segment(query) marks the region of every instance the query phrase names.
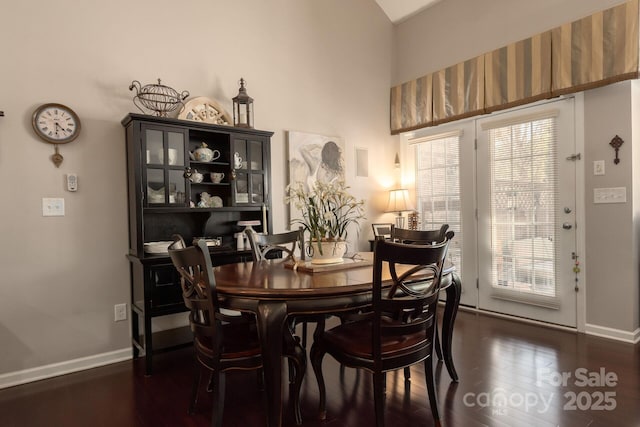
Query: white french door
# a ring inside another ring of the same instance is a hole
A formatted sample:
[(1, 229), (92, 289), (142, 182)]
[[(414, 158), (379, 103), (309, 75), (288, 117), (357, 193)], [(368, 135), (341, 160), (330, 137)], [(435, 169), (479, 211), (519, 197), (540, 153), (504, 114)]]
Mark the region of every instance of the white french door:
[(567, 99), (476, 120), (477, 148), (478, 272), (478, 308), (571, 327), (576, 327), (576, 308), (577, 296), (575, 289), (576, 217), (576, 162), (570, 158), (575, 154), (574, 119), (574, 99)]
[(416, 207), (420, 220), (420, 230), (437, 229), (446, 222), (456, 234), (449, 247), (448, 257), (454, 263), (462, 281), (461, 304), (476, 307), (478, 301), (476, 282), (477, 273), (475, 212), (474, 201), (475, 183), (474, 153), (475, 123), (472, 119), (417, 131), (407, 140), (407, 157), (415, 160), (407, 165), (410, 174), (416, 177), (415, 188)]

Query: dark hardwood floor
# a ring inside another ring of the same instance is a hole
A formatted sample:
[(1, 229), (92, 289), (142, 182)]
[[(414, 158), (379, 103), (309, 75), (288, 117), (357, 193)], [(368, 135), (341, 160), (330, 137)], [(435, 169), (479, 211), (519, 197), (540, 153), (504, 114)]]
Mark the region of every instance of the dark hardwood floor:
[[(435, 365), (442, 420), (445, 426), (496, 426), (629, 427), (640, 426), (640, 346), (461, 311), (456, 322), (453, 350), (460, 383), (452, 383), (442, 363)], [(149, 427), (210, 426), (210, 397), (203, 390), (194, 416), (186, 415), (193, 365), (190, 347), (156, 356), (153, 377), (144, 377), (141, 360), (125, 362), (6, 389), (0, 391), (0, 427), (63, 427), (114, 426)], [(342, 376), (338, 364), (328, 356), (323, 364), (328, 388), (328, 419), (324, 422), (316, 421), (317, 388), (311, 368), (307, 373), (301, 397), (304, 426), (370, 426), (374, 424), (371, 377), (366, 373), (346, 368)], [(433, 425), (421, 369), (414, 367), (410, 386), (405, 386), (402, 372), (387, 374), (386, 414), (387, 427)], [(264, 396), (257, 386), (256, 375), (252, 372), (228, 374), (224, 426), (264, 426)], [(290, 407), (285, 409), (284, 426), (296, 425)], [(290, 401), (285, 390), (284, 402)]]

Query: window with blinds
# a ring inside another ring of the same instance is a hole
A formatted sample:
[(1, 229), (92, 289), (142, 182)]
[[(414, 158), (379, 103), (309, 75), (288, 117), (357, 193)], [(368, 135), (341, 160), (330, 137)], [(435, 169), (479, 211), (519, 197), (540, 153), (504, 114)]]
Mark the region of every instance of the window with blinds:
[(415, 144), (416, 156), (416, 205), (421, 223), (419, 227), (423, 230), (439, 229), (442, 224), (448, 224), (450, 229), (454, 231), (455, 235), (449, 247), (448, 255), (458, 271), (462, 271), (461, 247), (462, 237), (460, 191), (460, 158), (459, 154), (460, 132), (455, 132), (451, 134), (434, 136), (419, 141)]
[(556, 294), (555, 252), (556, 206), (558, 202), (556, 158), (556, 117), (545, 117), (518, 123), (505, 123), (489, 130), (491, 191), (491, 227), (492, 285), (496, 291), (516, 292), (523, 297), (527, 295), (554, 298)]

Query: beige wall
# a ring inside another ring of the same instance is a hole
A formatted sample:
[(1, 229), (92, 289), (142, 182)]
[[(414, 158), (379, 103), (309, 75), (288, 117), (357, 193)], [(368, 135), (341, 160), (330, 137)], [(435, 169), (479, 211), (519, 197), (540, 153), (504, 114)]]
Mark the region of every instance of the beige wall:
[[(586, 164), (585, 179), (586, 244), (587, 248), (585, 263), (587, 270), (587, 321), (590, 325), (632, 331), (638, 328), (638, 229), (638, 186), (636, 180), (640, 166), (637, 141), (638, 137), (638, 120), (631, 113), (638, 110), (631, 107), (637, 102), (637, 81), (629, 81), (585, 92), (585, 159)], [(611, 187), (627, 187), (627, 203), (617, 204), (593, 204), (593, 188), (607, 188)], [(625, 142), (619, 150), (620, 164), (614, 165), (615, 151), (608, 144), (615, 135), (619, 135)], [(591, 170), (594, 160), (605, 160), (605, 176), (594, 176)]]
[[(286, 129), (339, 136), (346, 142), (347, 179), (358, 197), (369, 197), (369, 223), (384, 215), (375, 203), (392, 177), (396, 139), (389, 136), (388, 101), (391, 78), (392, 25), (373, 0), (302, 0), (130, 1), (84, 2), (61, 0), (54, 2), (4, 2), (0, 16), (0, 37), (3, 57), (0, 75), (0, 109), (6, 113), (0, 120), (0, 182), (4, 182), (2, 194), (0, 272), (0, 384), (10, 373), (71, 360), (130, 349), (128, 322), (113, 322), (113, 304), (129, 301), (128, 246), (124, 133), (119, 121), (129, 112), (136, 112), (128, 86), (134, 78), (147, 85), (158, 79), (179, 91), (188, 90), (194, 96), (210, 96), (230, 110), (240, 76), (248, 81), (248, 92), (255, 100), (255, 121), (258, 128), (276, 132), (272, 140), (274, 231), (284, 231), (287, 224), (283, 199), (286, 180)], [(79, 139), (60, 148), (65, 160), (57, 170), (49, 159), (54, 148), (37, 140), (31, 128), (31, 113), (44, 102), (59, 102), (74, 108), (84, 125)], [(369, 147), (370, 179), (354, 178), (354, 147)], [(42, 217), (41, 202), (42, 197), (64, 197), (66, 205), (65, 217)], [(64, 174), (76, 171), (80, 190), (73, 194), (64, 190)], [(365, 224), (358, 246), (366, 249), (370, 227)]]
[[(584, 163), (585, 175), (586, 255), (582, 258), (587, 280), (582, 289), (586, 294), (586, 331), (626, 339), (637, 339), (640, 334), (638, 277), (639, 215), (640, 192), (635, 184), (640, 176), (640, 156), (636, 144), (640, 127), (638, 81), (625, 82), (586, 92), (584, 98), (584, 127), (583, 132), (585, 149)], [(443, 68), (601, 10), (624, 2), (619, 0), (446, 0), (400, 24), (395, 30), (393, 85), (398, 84)], [(627, 204), (593, 204), (593, 189), (601, 187), (623, 187), (627, 187)], [(620, 152), (623, 159), (619, 165), (613, 166), (613, 149), (607, 144), (617, 133), (626, 141)], [(593, 177), (593, 160), (606, 160), (606, 175)]]

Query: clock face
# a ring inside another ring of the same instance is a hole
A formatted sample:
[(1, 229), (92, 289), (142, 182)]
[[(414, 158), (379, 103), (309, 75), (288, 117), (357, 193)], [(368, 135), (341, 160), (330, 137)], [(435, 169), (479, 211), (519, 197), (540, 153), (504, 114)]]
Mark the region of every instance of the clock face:
[(58, 144), (67, 143), (74, 140), (78, 136), (80, 129), (80, 120), (73, 110), (61, 104), (56, 104), (52, 103), (42, 105), (35, 110), (32, 120), (33, 127), (37, 135), (47, 142)]

